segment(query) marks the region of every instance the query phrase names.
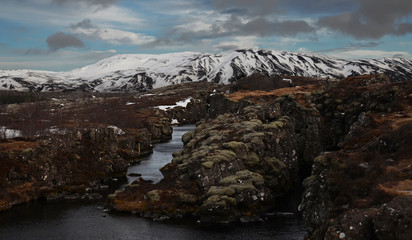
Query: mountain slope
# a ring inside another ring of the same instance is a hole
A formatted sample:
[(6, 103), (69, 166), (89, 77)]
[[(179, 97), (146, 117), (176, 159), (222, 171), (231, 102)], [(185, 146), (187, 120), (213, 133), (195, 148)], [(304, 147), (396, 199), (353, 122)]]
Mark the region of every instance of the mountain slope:
[(364, 60), (354, 60), (350, 61), (313, 54), (284, 52), (265, 50), (238, 50), (221, 54), (213, 54), (190, 52), (154, 55), (146, 55), (132, 54), (116, 55), (99, 61), (93, 64), (66, 72), (53, 72), (24, 70), (0, 71), (0, 89), (14, 89), (24, 91), (53, 91), (82, 89), (93, 91), (138, 91), (191, 81), (201, 81), (205, 80), (226, 84), (255, 72), (263, 73), (269, 75), (289, 75), (328, 78), (339, 78), (354, 75), (384, 73), (390, 77), (392, 81), (402, 81), (412, 79), (412, 61), (399, 58), (391, 58)]

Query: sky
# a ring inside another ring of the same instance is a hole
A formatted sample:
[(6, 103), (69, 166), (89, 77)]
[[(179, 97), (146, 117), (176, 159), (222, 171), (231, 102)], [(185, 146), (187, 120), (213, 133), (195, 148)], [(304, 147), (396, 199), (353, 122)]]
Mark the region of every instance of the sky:
[(118, 54), (155, 54), (186, 51), (216, 53), (238, 49), (270, 49), (283, 51), (312, 52), (345, 59), (399, 57), (412, 59), (412, 0), (220, 0), (35, 0), (0, 0), (0, 70), (19, 69), (29, 69), (59, 71), (65, 71), (93, 63), (103, 58)]

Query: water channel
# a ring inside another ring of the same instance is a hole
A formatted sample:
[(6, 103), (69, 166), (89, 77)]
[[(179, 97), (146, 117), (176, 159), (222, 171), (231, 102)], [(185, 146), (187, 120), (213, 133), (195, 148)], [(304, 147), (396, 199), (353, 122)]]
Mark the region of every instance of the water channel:
[[(294, 217), (281, 217), (259, 223), (247, 224), (238, 223), (222, 226), (197, 224), (190, 222), (171, 222), (163, 223), (141, 218), (131, 214), (107, 213), (103, 211), (104, 205), (103, 200), (86, 202), (72, 201), (65, 201), (39, 201), (16, 207), (10, 210), (0, 213), (0, 240), (34, 240), (57, 239), (61, 240), (100, 239), (124, 239), (155, 240), (159, 239), (172, 240), (196, 239), (200, 240), (213, 239), (237, 240), (246, 239), (257, 239), (261, 240), (268, 239), (279, 239), (286, 240), (303, 239), (305, 231), (302, 219)], [(166, 143), (156, 144), (153, 154), (144, 159), (140, 164), (129, 168), (128, 173), (139, 173), (145, 179), (157, 182), (163, 177), (158, 170), (172, 159), (171, 153), (183, 148), (181, 137), (185, 132), (194, 128), (194, 126), (180, 126), (174, 128), (173, 139)], [(134, 181), (136, 177), (128, 177), (128, 183)]]

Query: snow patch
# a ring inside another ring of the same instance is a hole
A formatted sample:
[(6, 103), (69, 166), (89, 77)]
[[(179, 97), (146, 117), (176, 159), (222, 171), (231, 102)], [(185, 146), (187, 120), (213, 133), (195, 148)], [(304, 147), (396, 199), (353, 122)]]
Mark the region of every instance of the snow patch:
[(178, 102), (177, 101), (175, 105), (162, 105), (154, 107), (155, 108), (159, 108), (161, 110), (166, 111), (180, 106), (181, 107), (186, 108), (188, 103), (191, 101), (192, 97), (190, 97), (186, 99)]
[(112, 126), (107, 126), (107, 128), (113, 129), (115, 134), (120, 135), (124, 135), (125, 133), (123, 130), (116, 126), (110, 125)]
[(19, 130), (11, 129), (7, 129), (9, 128), (3, 126), (1, 127), (0, 128), (0, 138), (10, 139), (13, 138), (20, 137), (22, 136), (22, 132)]
[(285, 78), (281, 80), (291, 83), (289, 84), (292, 84), (292, 80), (290, 79)]

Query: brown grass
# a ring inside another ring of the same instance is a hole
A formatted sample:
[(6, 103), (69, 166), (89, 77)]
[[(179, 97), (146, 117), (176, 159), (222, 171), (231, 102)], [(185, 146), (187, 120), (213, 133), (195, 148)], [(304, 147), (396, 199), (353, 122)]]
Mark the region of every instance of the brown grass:
[(314, 85), (304, 85), (306, 86), (301, 86), (284, 88), (273, 90), (268, 92), (266, 91), (239, 91), (228, 95), (228, 98), (233, 101), (238, 101), (246, 97), (254, 97), (271, 96), (275, 96), (279, 97), (284, 95), (293, 94), (305, 94), (310, 93), (316, 90), (319, 90), (319, 87)]

